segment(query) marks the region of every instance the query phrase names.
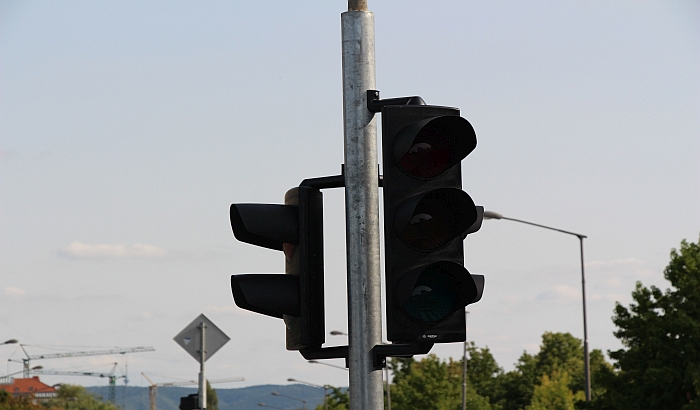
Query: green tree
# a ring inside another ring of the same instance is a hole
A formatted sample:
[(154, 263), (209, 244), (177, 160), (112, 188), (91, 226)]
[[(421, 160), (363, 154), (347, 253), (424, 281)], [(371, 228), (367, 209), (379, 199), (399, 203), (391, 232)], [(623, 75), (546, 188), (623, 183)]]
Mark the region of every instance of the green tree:
[(621, 340), (624, 348), (609, 353), (615, 361), (616, 372), (610, 371), (604, 374), (602, 380), (607, 390), (595, 407), (602, 409), (655, 410), (700, 409), (700, 245), (682, 240), (680, 249), (671, 251), (669, 264), (664, 271), (664, 276), (672, 286), (664, 291), (654, 286), (646, 287), (638, 281), (632, 295), (634, 301), (628, 308), (616, 303), (613, 320), (618, 329), (614, 335)]
[(83, 387), (78, 385), (62, 384), (58, 390), (58, 398), (50, 400), (46, 403), (48, 407), (55, 407), (67, 410), (118, 410), (118, 407), (110, 403), (103, 402), (99, 397), (91, 394)]
[[(417, 409), (436, 410), (456, 410), (461, 408), (462, 392), (462, 363), (451, 360), (443, 361), (433, 355), (429, 355), (419, 361), (412, 359), (395, 359), (391, 360), (394, 371), (393, 383), (391, 387), (392, 409), (401, 410)], [(474, 387), (468, 384), (467, 404), (470, 410), (492, 410), (488, 399), (478, 394)]]
[(207, 410), (219, 410), (218, 407), (218, 399), (217, 395), (216, 390), (212, 388), (208, 380), (207, 380), (206, 384), (206, 388)]
[(46, 407), (39, 404), (33, 403), (31, 399), (24, 397), (14, 397), (9, 393), (4, 390), (0, 390), (0, 410), (45, 410), (49, 409), (54, 410), (61, 410), (55, 407)]
[[(580, 401), (584, 399), (583, 348), (582, 341), (567, 333), (545, 332), (542, 337), (542, 342), (539, 353), (531, 355), (525, 351), (516, 364), (516, 370), (498, 376), (495, 384), (499, 387), (495, 390), (499, 395), (491, 399), (491, 403), (499, 406), (504, 410), (520, 410), (532, 405), (537, 389), (546, 380), (550, 385), (547, 389), (559, 388), (564, 378), (567, 382), (566, 388), (573, 398), (573, 403), (580, 406)], [(595, 349), (590, 353), (591, 371), (591, 377), (592, 381), (598, 380), (602, 373), (609, 372), (611, 368), (610, 364), (606, 362), (602, 351)], [(593, 392), (595, 393), (605, 391), (601, 387)], [(543, 393), (550, 391), (545, 389), (540, 392), (540, 398)], [(541, 407), (543, 402), (539, 399)]]
[(554, 369), (551, 373), (551, 377), (547, 374), (542, 375), (539, 385), (535, 386), (533, 397), (531, 403), (525, 410), (574, 410), (575, 403), (584, 399), (584, 392), (580, 391), (574, 394), (570, 388), (571, 383), (571, 379), (568, 373), (564, 370)]
[[(503, 369), (499, 366), (488, 347), (478, 348), (473, 341), (467, 347), (468, 353), (467, 365), (468, 369), (468, 387), (472, 386), (477, 394), (486, 398), (491, 403), (495, 403), (498, 397), (502, 395), (502, 387), (499, 382), (499, 377), (503, 376)], [(462, 368), (463, 363), (461, 361), (456, 363)]]
[[(349, 410), (349, 393), (347, 389), (340, 388), (331, 386), (327, 386), (331, 391), (327, 398), (327, 405), (329, 410)], [(316, 410), (324, 410), (324, 406), (325, 405), (321, 404), (316, 407)]]

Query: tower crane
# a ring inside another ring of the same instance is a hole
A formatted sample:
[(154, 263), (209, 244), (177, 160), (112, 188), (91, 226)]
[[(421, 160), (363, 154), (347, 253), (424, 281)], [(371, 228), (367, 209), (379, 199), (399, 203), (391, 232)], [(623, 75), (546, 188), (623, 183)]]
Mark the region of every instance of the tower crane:
[(120, 375), (118, 376), (114, 374), (118, 364), (115, 362), (110, 372), (109, 373), (89, 372), (72, 371), (50, 370), (41, 370), (39, 369), (30, 371), (34, 374), (47, 375), (85, 376), (105, 378), (109, 378), (109, 396), (108, 400), (113, 404), (116, 404), (116, 380), (120, 378), (126, 378), (126, 375)]
[[(141, 372), (141, 375), (150, 383), (149, 390), (149, 394), (150, 410), (156, 410), (156, 405), (157, 387), (174, 387), (179, 386), (198, 385), (200, 382), (192, 380), (188, 381), (171, 382), (161, 383), (154, 383), (145, 373)], [(234, 378), (227, 378), (207, 380), (210, 384), (223, 383), (244, 381), (245, 379), (241, 377)]]
[[(113, 348), (115, 349), (98, 350), (77, 352), (52, 353), (48, 354), (30, 355), (24, 347), (28, 345), (19, 344), (26, 357), (21, 359), (23, 366), (23, 377), (28, 379), (30, 371), (30, 360), (59, 358), (92, 356), (103, 355), (120, 354), (146, 352), (155, 351), (154, 347)], [(20, 362), (20, 360), (14, 359), (8, 359), (8, 361)]]

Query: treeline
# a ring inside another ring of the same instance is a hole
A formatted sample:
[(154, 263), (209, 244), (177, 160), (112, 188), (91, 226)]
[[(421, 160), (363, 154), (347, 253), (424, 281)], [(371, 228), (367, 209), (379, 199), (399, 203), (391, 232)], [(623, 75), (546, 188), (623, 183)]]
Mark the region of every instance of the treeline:
[(34, 402), (31, 398), (23, 397), (14, 397), (4, 390), (0, 390), (0, 410), (119, 410), (119, 408), (109, 403), (103, 402), (100, 397), (95, 396), (89, 393), (84, 387), (75, 385), (64, 384), (59, 387), (57, 397), (52, 399)]
[[(669, 264), (663, 272), (671, 286), (666, 291), (653, 286), (647, 287), (638, 282), (632, 294), (634, 302), (627, 307), (617, 303), (614, 311), (613, 322), (617, 328), (614, 334), (621, 342), (624, 348), (607, 352), (612, 362), (607, 362), (602, 351), (594, 350), (590, 352), (592, 401), (586, 403), (584, 395), (583, 352), (582, 341), (567, 333), (547, 333), (543, 335), (539, 353), (532, 355), (525, 352), (518, 360), (513, 371), (504, 372), (486, 346), (481, 348), (472, 343), (468, 348), (467, 408), (471, 410), (700, 410), (700, 245), (682, 241), (680, 248), (672, 250)], [(432, 354), (421, 359), (393, 359), (388, 363), (393, 372), (391, 391), (392, 410), (412, 410), (416, 409), (461, 410), (462, 396), (462, 360), (441, 360)], [(348, 408), (348, 390), (334, 389), (329, 400), (328, 409), (343, 410)]]

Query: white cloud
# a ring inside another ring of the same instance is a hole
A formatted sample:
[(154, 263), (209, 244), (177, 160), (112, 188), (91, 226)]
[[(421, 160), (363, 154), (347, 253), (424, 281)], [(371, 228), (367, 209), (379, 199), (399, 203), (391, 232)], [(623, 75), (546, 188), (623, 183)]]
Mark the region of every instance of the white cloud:
[(72, 243), (67, 247), (59, 251), (59, 255), (74, 258), (159, 258), (165, 257), (167, 252), (163, 249), (152, 245), (144, 244), (136, 244), (129, 246), (121, 244), (88, 244), (76, 241)]
[(559, 285), (555, 286), (551, 286), (548, 290), (537, 295), (535, 299), (538, 300), (556, 301), (563, 302), (575, 301), (579, 301), (581, 297), (581, 293), (580, 289), (565, 285)]
[(22, 289), (14, 287), (6, 287), (5, 290), (5, 294), (11, 297), (20, 297), (24, 296), (25, 292)]

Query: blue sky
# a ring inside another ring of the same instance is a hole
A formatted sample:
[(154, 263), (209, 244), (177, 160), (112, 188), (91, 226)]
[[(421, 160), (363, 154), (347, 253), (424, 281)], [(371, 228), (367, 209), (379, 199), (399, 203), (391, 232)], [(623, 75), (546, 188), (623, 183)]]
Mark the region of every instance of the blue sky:
[[(343, 158), (340, 17), (347, 3), (115, 1), (32, 2), (4, 1), (0, 9), (0, 339), (18, 338), (36, 352), (54, 351), (40, 346), (67, 346), (68, 351), (110, 346), (154, 346), (158, 351), (129, 356), (131, 384), (146, 384), (139, 371), (166, 380), (194, 378), (199, 367), (171, 338), (202, 312), (232, 338), (207, 364), (210, 378), (246, 376), (245, 384), (284, 383), (289, 378), (347, 386), (346, 372), (305, 362), (298, 353), (284, 351), (282, 321), (240, 310), (231, 302), (229, 274), (283, 271), (283, 255), (235, 241), (228, 220), (228, 206), (234, 202), (282, 203), (285, 191), (308, 177), (338, 174)], [(477, 131), (478, 147), (463, 163), (463, 187), (480, 205), (502, 214), (589, 235), (585, 243), (591, 348), (619, 349), (610, 318), (615, 302), (629, 303), (635, 281), (667, 287), (662, 275), (670, 250), (684, 239), (697, 241), (700, 230), (700, 7), (693, 1), (647, 2), (454, 2), (370, 1), (376, 24), (377, 86), (383, 97), (420, 95), (430, 104), (459, 107)], [(482, 230), (465, 241), (466, 267), (487, 277), (485, 298), (469, 308), (469, 338), (481, 346), (488, 345), (501, 365), (509, 369), (524, 349), (535, 353), (543, 331), (567, 331), (582, 337), (578, 240), (574, 237), (506, 221), (485, 221)], [(346, 330), (343, 191), (325, 192), (326, 282), (326, 330)], [(113, 356), (40, 362), (45, 368), (109, 368)], [(442, 358), (462, 355), (459, 343), (433, 348)], [(20, 357), (13, 346), (0, 346), (0, 357)], [(328, 343), (345, 343), (342, 337), (327, 336)], [(101, 380), (75, 379), (83, 384), (100, 384)], [(19, 371), (19, 364), (8, 363), (8, 372)]]

